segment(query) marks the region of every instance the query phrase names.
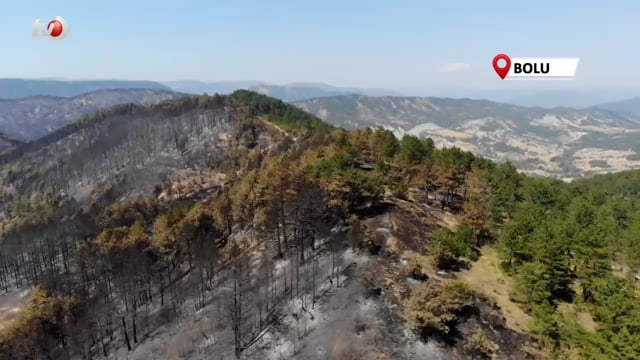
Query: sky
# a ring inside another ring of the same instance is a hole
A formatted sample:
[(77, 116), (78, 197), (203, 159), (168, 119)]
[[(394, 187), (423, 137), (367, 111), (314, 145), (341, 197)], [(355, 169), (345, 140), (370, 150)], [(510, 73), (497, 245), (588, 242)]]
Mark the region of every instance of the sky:
[[(206, 81), (237, 80), (257, 80), (274, 83), (319, 82), (340, 86), (405, 89), (420, 88), (498, 88), (503, 85), (491, 68), (491, 60), (496, 53), (506, 53), (514, 57), (580, 57), (576, 79), (569, 81), (550, 80), (509, 86), (584, 87), (610, 86), (633, 87), (640, 84), (640, 45), (640, 1), (580, 1), (485, 1), (325, 0), (321, 1), (247, 0), (181, 0), (35, 1), (3, 1), (0, 10), (1, 55), (0, 77), (22, 78), (125, 79), (165, 81), (187, 79)], [(37, 18), (47, 21), (61, 15), (69, 24), (70, 33), (62, 42), (31, 38), (31, 24)]]

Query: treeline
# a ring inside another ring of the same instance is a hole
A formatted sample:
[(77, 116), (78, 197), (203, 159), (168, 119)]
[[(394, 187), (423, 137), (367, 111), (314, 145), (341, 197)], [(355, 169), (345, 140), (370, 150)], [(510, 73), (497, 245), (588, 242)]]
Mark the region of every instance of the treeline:
[(283, 101), (260, 94), (253, 91), (245, 90), (237, 90), (230, 96), (244, 106), (248, 107), (249, 111), (255, 115), (263, 115), (268, 114), (270, 121), (290, 128), (299, 129), (305, 129), (314, 134), (318, 132), (326, 133), (331, 130), (333, 126), (302, 110), (283, 102)]
[(572, 184), (572, 188), (576, 189), (581, 194), (599, 198), (604, 200), (608, 197), (631, 199), (640, 199), (640, 171), (634, 170), (630, 170), (611, 174), (600, 175), (587, 179), (583, 179), (577, 180)]

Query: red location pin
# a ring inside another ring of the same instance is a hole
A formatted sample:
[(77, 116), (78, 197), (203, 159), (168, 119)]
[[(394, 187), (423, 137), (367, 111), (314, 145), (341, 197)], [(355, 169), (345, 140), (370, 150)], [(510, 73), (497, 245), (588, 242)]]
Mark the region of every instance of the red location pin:
[[(511, 63), (511, 61), (508, 55), (504, 54), (497, 54), (493, 59), (493, 67), (496, 72), (501, 79), (504, 79), (507, 75), (510, 69)], [(505, 65), (504, 67), (499, 67), (498, 62), (500, 60), (504, 60), (506, 64)]]

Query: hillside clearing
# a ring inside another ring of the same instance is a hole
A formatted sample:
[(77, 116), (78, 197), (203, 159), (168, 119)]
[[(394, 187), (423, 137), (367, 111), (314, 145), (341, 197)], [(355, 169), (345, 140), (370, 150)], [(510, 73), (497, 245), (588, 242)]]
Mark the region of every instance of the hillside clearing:
[(598, 324), (591, 313), (584, 311), (576, 311), (576, 304), (563, 302), (558, 305), (558, 308), (560, 312), (567, 314), (575, 313), (575, 316), (578, 324), (585, 330), (589, 332), (594, 332), (597, 330)]
[(508, 327), (521, 333), (526, 333), (531, 317), (527, 314), (515, 303), (510, 299), (510, 295), (512, 287), (512, 282), (510, 278), (502, 273), (498, 266), (497, 252), (494, 248), (486, 246), (481, 251), (481, 257), (467, 270), (463, 270), (456, 274), (458, 278), (479, 294), (483, 295), (492, 300), (501, 308), (506, 319), (506, 323)]

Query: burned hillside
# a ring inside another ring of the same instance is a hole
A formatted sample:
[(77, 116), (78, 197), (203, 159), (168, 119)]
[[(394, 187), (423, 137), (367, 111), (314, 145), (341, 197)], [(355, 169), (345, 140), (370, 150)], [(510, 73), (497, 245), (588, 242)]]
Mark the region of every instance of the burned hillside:
[[(567, 194), (573, 190), (556, 182), (522, 176), (509, 164), (497, 164), (456, 148), (436, 148), (432, 141), (407, 136), (400, 140), (383, 129), (350, 131), (333, 128), (299, 109), (246, 90), (226, 96), (203, 96), (170, 101), (150, 106), (119, 106), (96, 114), (1, 156), (0, 289), (32, 291), (21, 311), (3, 325), (0, 335), (0, 354), (9, 358), (155, 358), (320, 359), (381, 358), (540, 358), (554, 352), (587, 348), (588, 341), (563, 342), (561, 318), (541, 327), (540, 318), (554, 311), (574, 280), (584, 286), (596, 274), (586, 271), (585, 247), (576, 248), (574, 259), (566, 246), (548, 247), (541, 235), (526, 243), (538, 246), (532, 250), (513, 240), (530, 236), (532, 220), (524, 217), (526, 206), (545, 208), (536, 213), (541, 221), (561, 220), (554, 212), (597, 216), (588, 209), (575, 208)], [(473, 268), (488, 258), (483, 246), (500, 250), (495, 269), (509, 294), (481, 292), (473, 283)], [(595, 279), (584, 301), (605, 325), (603, 291)], [(520, 267), (537, 271), (556, 271), (558, 282), (531, 287)], [(523, 308), (535, 321), (531, 332), (526, 324), (514, 325), (512, 307)]]

